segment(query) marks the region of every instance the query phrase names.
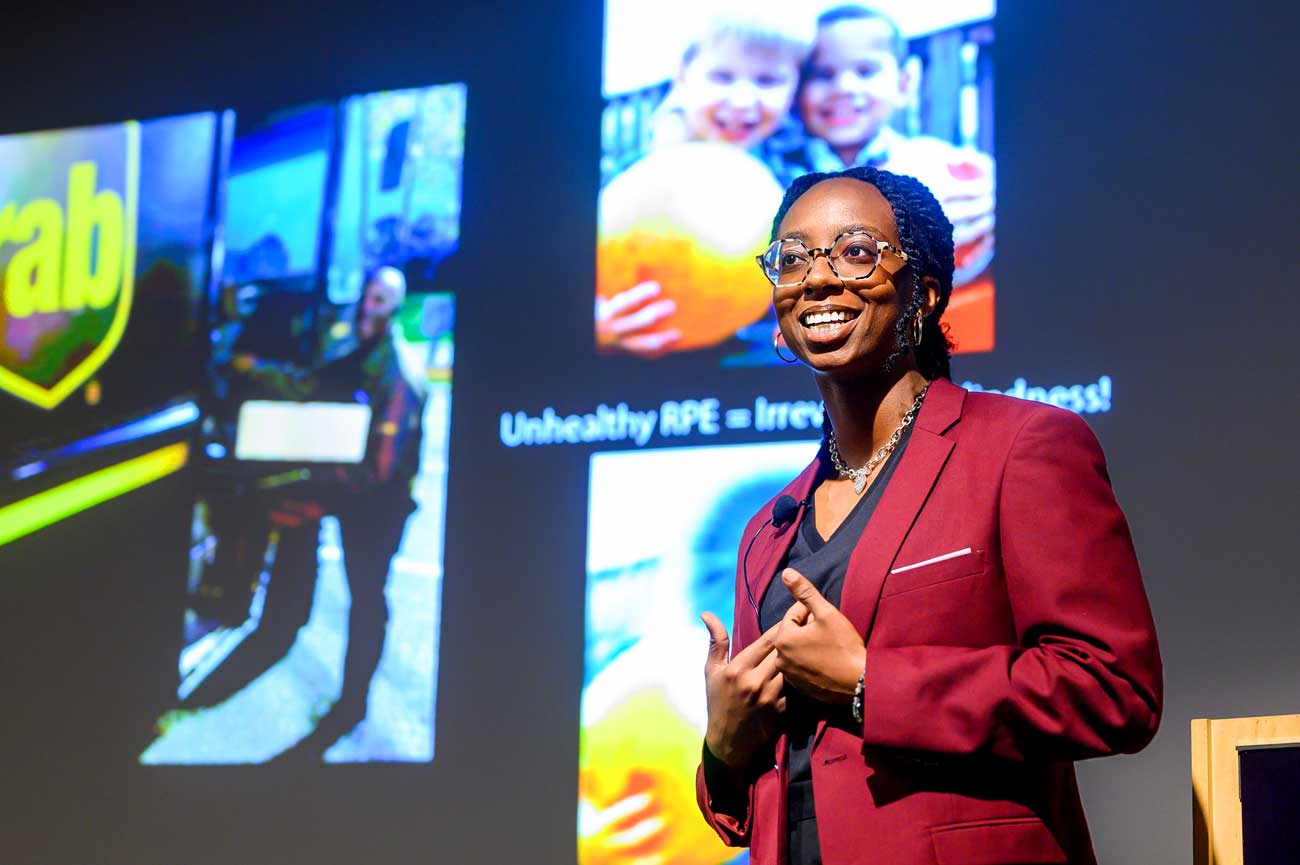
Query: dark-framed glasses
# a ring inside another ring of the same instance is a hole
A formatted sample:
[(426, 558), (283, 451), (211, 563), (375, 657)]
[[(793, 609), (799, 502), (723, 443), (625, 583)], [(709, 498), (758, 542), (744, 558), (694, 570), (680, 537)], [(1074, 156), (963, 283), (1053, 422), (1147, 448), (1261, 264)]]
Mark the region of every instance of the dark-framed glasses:
[(770, 282), (777, 287), (790, 287), (802, 285), (810, 272), (817, 254), (825, 256), (832, 273), (841, 280), (858, 280), (870, 277), (879, 265), (884, 250), (888, 250), (905, 262), (909, 259), (904, 251), (859, 229), (853, 229), (840, 234), (829, 248), (810, 248), (798, 239), (781, 239), (773, 242), (756, 260)]

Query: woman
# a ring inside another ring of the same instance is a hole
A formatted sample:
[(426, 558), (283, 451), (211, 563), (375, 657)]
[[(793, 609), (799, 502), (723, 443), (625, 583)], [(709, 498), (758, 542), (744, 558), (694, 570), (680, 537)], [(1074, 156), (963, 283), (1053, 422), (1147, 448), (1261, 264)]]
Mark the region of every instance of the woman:
[(772, 283), (781, 342), (813, 372), (826, 407), (827, 435), (818, 459), (782, 492), (799, 505), (776, 501), (750, 520), (738, 570), (734, 646), (716, 616), (704, 614), (711, 636), (706, 672), (709, 718), (696, 795), (706, 818), (727, 844), (750, 847), (754, 864), (1095, 862), (1071, 766), (1077, 758), (1140, 750), (1154, 735), (1160, 715), (1161, 677), (1154, 628), (1127, 526), (1112, 494), (1099, 444), (1085, 423), (1070, 412), (997, 395), (969, 393), (948, 381), (948, 346), (939, 321), (952, 290), (952, 228), (933, 196), (915, 179), (865, 167), (803, 177), (790, 186), (774, 222), (773, 245), (759, 261)]

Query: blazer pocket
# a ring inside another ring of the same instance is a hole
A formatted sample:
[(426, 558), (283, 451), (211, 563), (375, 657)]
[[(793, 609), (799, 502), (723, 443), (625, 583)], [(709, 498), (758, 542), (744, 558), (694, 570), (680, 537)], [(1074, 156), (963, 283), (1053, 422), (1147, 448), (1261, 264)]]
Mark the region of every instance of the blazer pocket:
[(888, 574), (883, 587), (881, 597), (887, 597), (916, 589), (938, 584), (981, 573), (984, 569), (984, 551), (973, 549), (968, 553), (915, 567), (905, 566), (900, 570)]
[(931, 837), (938, 865), (1005, 865), (1010, 862), (1025, 865), (1057, 865), (1068, 862), (1068, 856), (1047, 827), (1038, 817), (1025, 817), (985, 820), (931, 828)]

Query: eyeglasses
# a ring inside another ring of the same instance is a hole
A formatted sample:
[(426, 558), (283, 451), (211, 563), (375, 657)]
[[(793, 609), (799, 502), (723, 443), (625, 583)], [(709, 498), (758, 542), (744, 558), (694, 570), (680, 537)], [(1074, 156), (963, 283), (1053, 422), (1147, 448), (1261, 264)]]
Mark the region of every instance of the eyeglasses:
[(905, 262), (909, 259), (905, 252), (889, 243), (881, 241), (860, 230), (854, 229), (840, 234), (829, 248), (809, 248), (802, 242), (793, 238), (774, 241), (764, 253), (756, 257), (757, 262), (770, 282), (777, 287), (790, 287), (802, 285), (806, 279), (818, 254), (825, 256), (832, 272), (839, 280), (858, 280), (870, 277), (879, 265), (883, 250), (889, 250)]

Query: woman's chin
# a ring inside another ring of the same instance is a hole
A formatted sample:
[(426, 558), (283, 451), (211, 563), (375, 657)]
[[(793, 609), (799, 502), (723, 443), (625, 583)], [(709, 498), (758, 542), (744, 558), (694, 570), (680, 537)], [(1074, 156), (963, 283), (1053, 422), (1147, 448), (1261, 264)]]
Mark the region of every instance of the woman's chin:
[(807, 353), (806, 365), (819, 374), (835, 377), (842, 375), (850, 375), (864, 367), (863, 359), (858, 356), (846, 346), (842, 346), (834, 350), (826, 351), (815, 351)]
[(882, 372), (889, 353), (883, 346), (859, 346), (851, 343), (847, 343), (830, 350), (822, 350), (806, 349), (804, 353), (805, 363), (815, 374), (834, 380), (853, 380), (857, 381)]

